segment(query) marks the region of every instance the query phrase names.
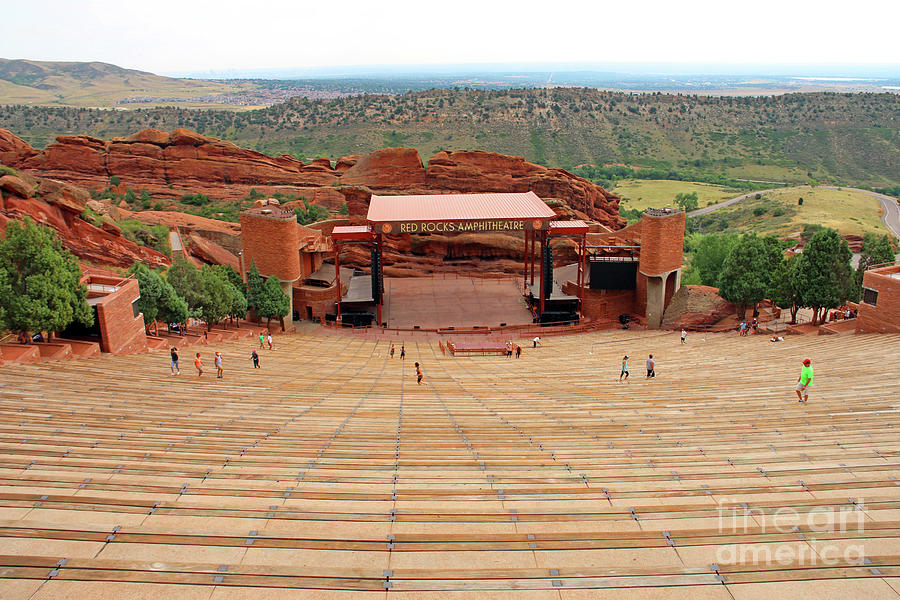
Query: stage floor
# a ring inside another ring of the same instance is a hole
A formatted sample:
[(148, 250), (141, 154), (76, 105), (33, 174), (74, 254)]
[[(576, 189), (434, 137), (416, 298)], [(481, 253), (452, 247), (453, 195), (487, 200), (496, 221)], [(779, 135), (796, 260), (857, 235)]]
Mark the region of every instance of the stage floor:
[(385, 299), (383, 319), (391, 327), (412, 327), (418, 324), (421, 328), (466, 327), (479, 326), (496, 327), (503, 323), (509, 325), (532, 324), (532, 316), (514, 278), (494, 279), (471, 278), (441, 275), (432, 277), (402, 278), (385, 278)]

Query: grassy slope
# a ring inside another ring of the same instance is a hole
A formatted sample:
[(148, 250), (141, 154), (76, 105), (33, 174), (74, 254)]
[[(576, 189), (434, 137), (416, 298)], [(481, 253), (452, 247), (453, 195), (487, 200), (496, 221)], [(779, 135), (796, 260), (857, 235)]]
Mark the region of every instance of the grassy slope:
[(61, 133), (87, 133), (101, 137), (127, 134), (143, 127), (173, 128), (185, 127), (271, 154), (285, 152), (304, 158), (364, 153), (386, 146), (416, 147), (425, 159), (441, 149), (478, 149), (516, 155), (551, 166), (569, 168), (579, 164), (624, 163), (675, 169), (693, 169), (709, 173), (725, 173), (734, 177), (806, 184), (811, 178), (845, 184), (880, 186), (900, 184), (900, 94), (796, 94), (769, 98), (695, 97), (660, 94), (636, 95), (595, 90), (561, 88), (550, 90), (469, 91), (437, 90), (394, 96), (362, 96), (330, 100), (297, 99), (265, 109), (243, 112), (171, 109), (128, 111), (94, 111), (0, 106), (0, 127), (8, 128), (39, 147)]
[[(713, 212), (704, 218), (703, 232), (721, 231), (717, 225), (723, 220), (728, 222), (727, 232), (756, 232), (761, 235), (773, 234), (783, 237), (802, 231), (804, 224), (817, 224), (835, 229), (844, 234), (862, 235), (866, 233), (884, 234), (889, 233), (881, 221), (881, 209), (879, 201), (866, 195), (851, 191), (814, 188), (804, 186), (781, 189), (763, 194), (761, 199), (750, 198), (735, 205)], [(756, 208), (764, 208), (766, 212), (761, 215), (753, 214)], [(779, 217), (772, 214), (778, 207), (785, 213)], [(803, 205), (798, 205), (798, 200), (803, 197)]]
[(742, 192), (724, 186), (701, 183), (667, 180), (619, 180), (611, 191), (622, 197), (621, 205), (628, 209), (641, 209), (663, 207), (668, 204), (674, 206), (675, 197), (679, 193), (687, 193), (696, 192), (698, 196), (699, 207), (704, 207), (711, 203), (716, 203), (738, 195)]

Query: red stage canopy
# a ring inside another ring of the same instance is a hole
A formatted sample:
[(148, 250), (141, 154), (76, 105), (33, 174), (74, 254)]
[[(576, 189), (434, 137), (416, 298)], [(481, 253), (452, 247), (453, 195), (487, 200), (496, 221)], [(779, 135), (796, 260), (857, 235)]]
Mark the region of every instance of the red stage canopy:
[(375, 195), (371, 197), (367, 219), (375, 233), (422, 233), (439, 232), (443, 233), (539, 230), (545, 230), (556, 215), (533, 191), (522, 193), (502, 193), (382, 196)]

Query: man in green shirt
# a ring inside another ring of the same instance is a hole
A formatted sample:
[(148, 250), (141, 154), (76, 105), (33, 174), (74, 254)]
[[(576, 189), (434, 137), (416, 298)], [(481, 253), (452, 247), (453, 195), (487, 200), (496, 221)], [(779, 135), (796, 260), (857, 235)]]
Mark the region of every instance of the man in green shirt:
[(813, 370), (810, 359), (804, 359), (801, 373), (796, 388), (799, 401), (805, 403), (808, 399), (808, 388), (813, 384)]

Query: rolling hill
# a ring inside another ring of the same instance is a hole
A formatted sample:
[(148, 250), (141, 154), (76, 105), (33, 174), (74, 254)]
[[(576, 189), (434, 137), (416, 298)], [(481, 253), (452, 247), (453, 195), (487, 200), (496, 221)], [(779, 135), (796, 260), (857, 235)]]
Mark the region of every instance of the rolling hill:
[(44, 147), (60, 134), (86, 134), (103, 138), (126, 135), (147, 126), (167, 130), (183, 127), (270, 154), (287, 153), (303, 159), (361, 154), (386, 146), (414, 147), (425, 158), (441, 150), (483, 150), (523, 156), (528, 160), (556, 168), (618, 163), (755, 180), (791, 183), (830, 182), (840, 185), (883, 187), (900, 184), (900, 95), (816, 93), (760, 97), (687, 96), (678, 94), (635, 94), (580, 88), (497, 90), (433, 90), (396, 95), (363, 95), (324, 100), (297, 98), (269, 107), (251, 111), (197, 110), (170, 107), (117, 111), (12, 105), (0, 106), (0, 124), (37, 147)]
[(122, 68), (111, 64), (99, 62), (54, 62), (4, 59), (0, 58), (0, 101), (7, 104), (30, 104), (84, 107), (110, 107), (130, 98), (146, 97), (187, 98), (200, 98), (197, 104), (202, 104), (202, 96), (225, 93), (254, 88), (253, 84), (245, 83), (237, 84), (188, 79), (169, 78), (142, 71)]

